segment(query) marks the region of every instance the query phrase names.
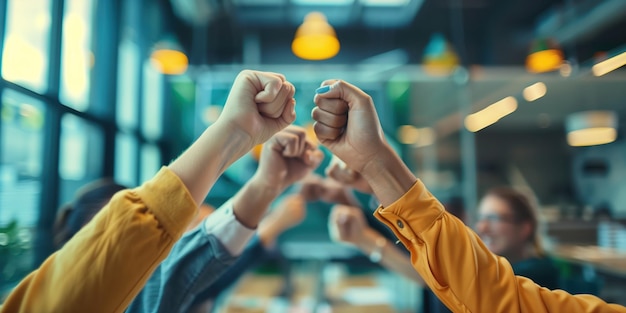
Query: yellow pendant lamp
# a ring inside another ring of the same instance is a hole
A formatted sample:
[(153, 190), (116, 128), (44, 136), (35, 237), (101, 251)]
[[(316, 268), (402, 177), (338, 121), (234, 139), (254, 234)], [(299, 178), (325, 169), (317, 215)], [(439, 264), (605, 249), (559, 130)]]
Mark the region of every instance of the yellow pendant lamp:
[(563, 52), (553, 40), (547, 39), (537, 39), (532, 43), (530, 52), (526, 60), (526, 67), (529, 72), (534, 73), (543, 73), (558, 70), (563, 63), (564, 59)]
[(188, 64), (188, 59), (180, 45), (173, 36), (167, 36), (158, 42), (153, 49), (150, 57), (150, 61), (153, 67), (163, 74), (168, 75), (177, 75), (182, 74), (187, 70)]
[(329, 59), (337, 55), (340, 49), (340, 44), (338, 40), (334, 29), (327, 21), (326, 17), (321, 12), (312, 12), (307, 14), (302, 25), (298, 27), (292, 45), (292, 52), (298, 57), (307, 60), (322, 60)]

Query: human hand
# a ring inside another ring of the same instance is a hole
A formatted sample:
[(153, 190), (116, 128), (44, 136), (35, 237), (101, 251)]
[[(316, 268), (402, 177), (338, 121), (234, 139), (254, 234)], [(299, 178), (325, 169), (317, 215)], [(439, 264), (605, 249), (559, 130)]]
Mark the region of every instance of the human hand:
[(320, 142), (331, 150), (333, 154), (340, 158), (353, 170), (360, 172), (373, 159), (377, 152), (386, 146), (382, 129), (371, 97), (360, 89), (344, 81), (332, 80), (327, 80), (317, 89), (314, 101), (316, 105), (312, 112), (312, 116), (315, 121), (314, 130)]
[(347, 167), (345, 163), (335, 156), (333, 156), (331, 160), (329, 165), (326, 167), (325, 172), (326, 176), (346, 186), (354, 189), (360, 192), (369, 194), (373, 194), (372, 188), (361, 174)]
[(316, 106), (312, 112), (312, 116), (315, 121), (314, 129), (320, 142), (331, 150), (333, 154), (346, 163), (347, 167), (363, 175), (374, 192), (382, 205), (387, 206), (403, 196), (415, 183), (415, 177), (399, 156), (385, 141), (383, 132), (371, 97), (358, 88), (346, 82), (334, 80), (323, 81), (322, 87), (318, 88), (314, 99)]
[(258, 168), (253, 179), (263, 183), (270, 188), (284, 189), (304, 177), (318, 167), (324, 156), (322, 151), (318, 149), (316, 145), (306, 138), (306, 134), (303, 128), (292, 125), (274, 135), (274, 136), (263, 145)]
[(365, 235), (369, 230), (370, 228), (367, 224), (364, 214), (360, 208), (352, 206), (342, 205), (334, 205), (329, 216), (328, 226), (331, 239), (341, 242), (349, 243), (359, 247), (364, 245), (367, 239)]
[(304, 177), (300, 182), (300, 188), (299, 193), (303, 196), (304, 200), (308, 202), (319, 201), (323, 192), (324, 187), (323, 182), (323, 178), (315, 173), (311, 173)]
[(295, 87), (285, 79), (284, 75), (275, 73), (244, 70), (235, 79), (222, 113), (216, 123), (226, 126), (225, 131), (238, 140), (244, 140), (248, 145), (248, 150), (257, 144), (264, 142), (277, 132), (289, 125), (295, 120), (295, 102), (293, 98), (295, 91)]
[(284, 231), (300, 224), (306, 217), (307, 210), (306, 206), (306, 202), (302, 196), (296, 193), (284, 197), (268, 215), (261, 224), (266, 223), (272, 224), (283, 232)]
[(267, 248), (274, 246), (277, 238), (287, 230), (300, 224), (306, 218), (306, 202), (300, 194), (292, 194), (283, 198), (276, 206), (261, 222), (258, 229), (259, 238), (260, 238), (263, 245)]
[(312, 174), (301, 180), (300, 193), (306, 201), (323, 201), (327, 203), (336, 204), (357, 205), (358, 201), (350, 194), (348, 189), (341, 183), (333, 179), (327, 178), (322, 178), (320, 175)]

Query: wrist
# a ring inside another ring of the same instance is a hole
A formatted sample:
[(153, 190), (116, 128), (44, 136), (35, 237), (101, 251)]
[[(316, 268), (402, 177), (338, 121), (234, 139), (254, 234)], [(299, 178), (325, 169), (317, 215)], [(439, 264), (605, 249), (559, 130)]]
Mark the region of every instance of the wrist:
[(383, 206), (387, 206), (391, 204), (401, 197), (412, 187), (416, 180), (416, 178), (396, 153), (386, 144), (375, 157), (365, 164), (361, 173), (371, 187), (374, 193)]
[(383, 256), (383, 250), (387, 244), (387, 240), (384, 236), (371, 229), (367, 229), (364, 234), (365, 242), (360, 248), (363, 253), (367, 255), (372, 262), (377, 263), (381, 261)]
[(251, 229), (256, 229), (259, 223), (270, 205), (283, 190), (273, 186), (267, 186), (269, 185), (258, 179), (250, 179), (233, 198), (233, 208), (235, 216), (242, 225)]
[(372, 229), (371, 228), (367, 228), (363, 231), (363, 235), (359, 241), (354, 244), (365, 254), (368, 255), (376, 249), (377, 240), (382, 237), (382, 236)]
[(220, 121), (219, 118), (217, 122), (216, 122), (206, 130), (214, 133), (213, 140), (216, 137), (225, 137), (229, 138), (226, 141), (229, 149), (235, 152), (238, 158), (244, 155), (250, 151), (254, 146), (253, 138), (251, 134), (243, 130), (234, 123), (230, 123), (226, 121)]
[(282, 193), (286, 189), (283, 184), (271, 182), (265, 177), (257, 172), (250, 179), (247, 184), (249, 187), (247, 188), (253, 189), (258, 192), (271, 196), (276, 197)]

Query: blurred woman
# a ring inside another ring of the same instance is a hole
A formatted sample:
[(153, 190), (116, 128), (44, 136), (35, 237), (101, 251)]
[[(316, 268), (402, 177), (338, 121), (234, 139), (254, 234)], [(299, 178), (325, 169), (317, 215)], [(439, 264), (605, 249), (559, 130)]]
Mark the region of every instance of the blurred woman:
[(122, 190), (127, 189), (127, 187), (119, 184), (110, 178), (101, 178), (84, 186), (77, 191), (75, 197), (71, 201), (60, 208), (53, 228), (53, 238), (56, 249), (59, 249), (81, 229), (85, 225), (108, 203), (115, 193)]
[(489, 190), (481, 200), (479, 206), (479, 217), (476, 227), (476, 231), (483, 241), (492, 252), (507, 259), (511, 263), (514, 273), (519, 276), (528, 277), (541, 286), (556, 290), (559, 286), (559, 272), (553, 263), (545, 254), (541, 244), (538, 229), (538, 220), (536, 210), (527, 196), (511, 188), (500, 187)]

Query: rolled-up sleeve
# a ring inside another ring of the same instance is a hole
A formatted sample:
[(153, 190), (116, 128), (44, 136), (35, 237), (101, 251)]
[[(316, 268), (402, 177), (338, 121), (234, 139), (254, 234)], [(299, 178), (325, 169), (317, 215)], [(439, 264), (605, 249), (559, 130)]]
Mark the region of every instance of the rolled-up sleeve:
[(218, 235), (219, 240), (233, 256), (239, 256), (255, 233), (255, 230), (246, 227), (237, 220), (233, 208), (232, 201), (228, 201), (212, 214), (206, 218), (203, 224), (204, 229), (207, 234), (213, 234)]
[(209, 216), (197, 227), (184, 235), (178, 243), (176, 243), (167, 259), (158, 267), (144, 288), (127, 309), (126, 313), (161, 312), (186, 312), (196, 296), (207, 289), (231, 266), (253, 236), (255, 231), (244, 226), (235, 218), (230, 201)]
[(182, 235), (186, 227), (196, 214), (197, 206), (185, 187), (177, 176), (164, 166), (155, 177), (138, 188), (117, 193), (103, 209), (61, 249), (47, 259), (42, 265), (23, 280), (10, 295), (2, 308), (2, 312), (122, 312), (139, 292), (160, 262), (165, 259), (174, 244)]
[(401, 198), (386, 208), (379, 207), (375, 214), (377, 218), (388, 226), (411, 252), (411, 261), (414, 267), (437, 296), (454, 312), (618, 312), (626, 312), (626, 308), (612, 304), (608, 304), (596, 297), (587, 295), (573, 296), (563, 291), (551, 291), (535, 284), (529, 279), (514, 275), (511, 265), (503, 258), (492, 254), (475, 233), (455, 217), (445, 211), (441, 204), (425, 187), (419, 179)]

